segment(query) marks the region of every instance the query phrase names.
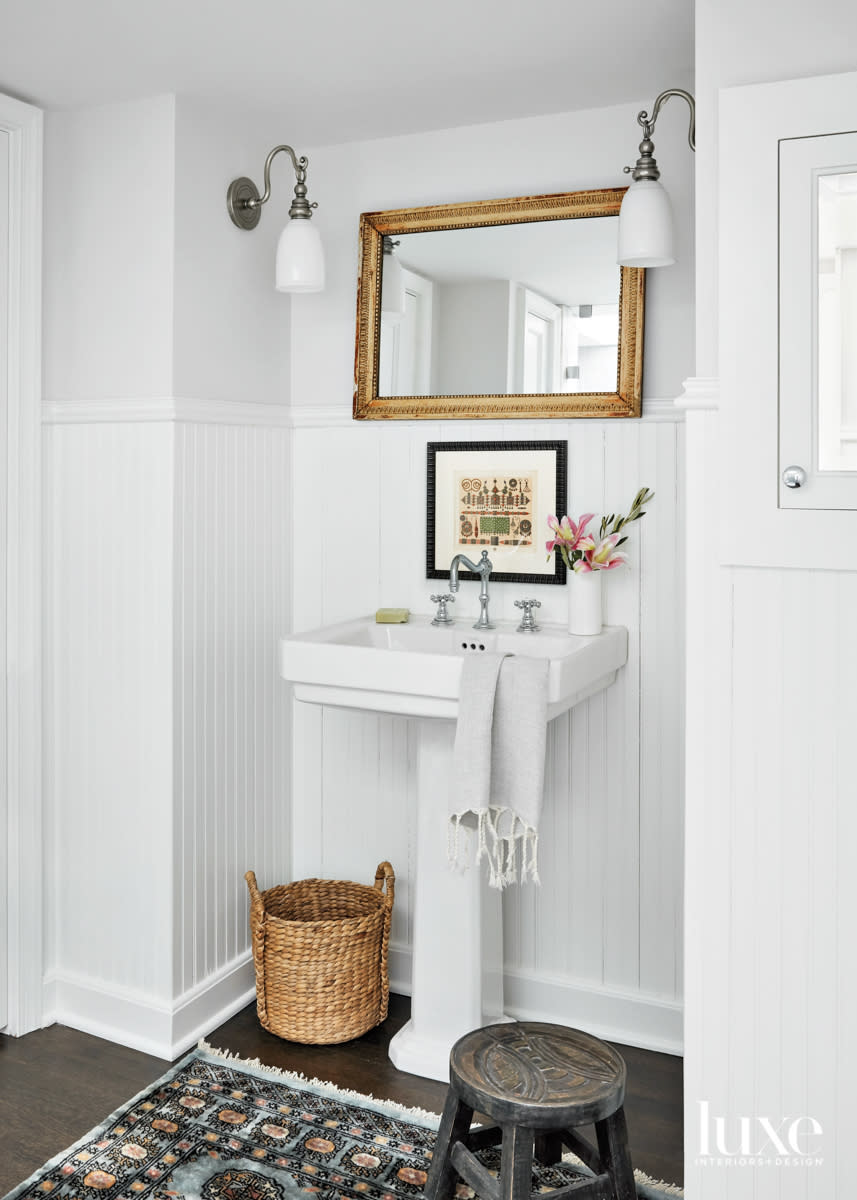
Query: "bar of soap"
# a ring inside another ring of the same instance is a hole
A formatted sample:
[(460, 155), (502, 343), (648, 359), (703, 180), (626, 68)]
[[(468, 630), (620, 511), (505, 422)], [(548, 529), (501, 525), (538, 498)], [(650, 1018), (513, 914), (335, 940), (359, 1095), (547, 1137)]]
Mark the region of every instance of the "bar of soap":
[(405, 608), (382, 608), (377, 610), (375, 615), (376, 623), (406, 623), (409, 619), (409, 609)]

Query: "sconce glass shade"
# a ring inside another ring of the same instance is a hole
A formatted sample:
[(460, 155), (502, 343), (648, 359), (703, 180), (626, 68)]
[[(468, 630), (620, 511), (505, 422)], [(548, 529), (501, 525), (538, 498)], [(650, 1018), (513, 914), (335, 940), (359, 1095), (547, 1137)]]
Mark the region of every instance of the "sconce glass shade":
[(406, 308), (405, 285), (403, 269), (394, 251), (384, 251), (383, 256), (382, 279), (382, 297), (381, 310), (384, 315), (392, 317), (400, 317), (404, 315)]
[(323, 290), (325, 282), (325, 268), (323, 248), (320, 236), (310, 218), (295, 218), (290, 220), (279, 237), (276, 254), (276, 269), (275, 284), (276, 290), (286, 292), (311, 292)]
[(624, 197), (620, 210), (617, 261), (622, 266), (645, 268), (667, 266), (675, 263), (672, 210), (668, 194), (658, 181), (650, 179), (640, 179), (631, 184)]

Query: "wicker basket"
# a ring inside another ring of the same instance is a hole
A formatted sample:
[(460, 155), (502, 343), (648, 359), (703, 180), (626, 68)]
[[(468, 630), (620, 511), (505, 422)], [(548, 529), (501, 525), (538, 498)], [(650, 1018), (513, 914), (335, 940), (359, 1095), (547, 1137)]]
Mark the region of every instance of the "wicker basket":
[(310, 879), (268, 889), (260, 893), (253, 870), (245, 874), (251, 898), (250, 923), (256, 980), (258, 1018), (265, 1029), (289, 1041), (310, 1044), (340, 1043), (360, 1036), (386, 1019), (389, 993), (388, 948), (395, 879), (391, 863), (381, 862), (376, 872), (374, 887), (343, 881)]

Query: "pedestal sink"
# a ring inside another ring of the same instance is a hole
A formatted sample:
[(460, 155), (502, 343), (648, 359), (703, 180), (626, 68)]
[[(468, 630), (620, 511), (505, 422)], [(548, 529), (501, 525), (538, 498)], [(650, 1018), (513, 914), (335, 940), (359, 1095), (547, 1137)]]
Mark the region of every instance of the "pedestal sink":
[(487, 887), (484, 869), (451, 870), (447, 861), (447, 791), (455, 786), (452, 754), (463, 657), (490, 652), (541, 656), (548, 659), (548, 720), (611, 684), (627, 658), (627, 629), (607, 626), (598, 636), (576, 637), (547, 624), (537, 633), (517, 633), (515, 622), (498, 622), (492, 631), (477, 631), (464, 624), (433, 628), (429, 616), (413, 616), (407, 625), (378, 625), (368, 616), (281, 639), (280, 674), (293, 684), (296, 700), (421, 718), (418, 748), (417, 868), (415, 881), (411, 1020), (392, 1040), (389, 1054), (396, 1068), (446, 1082), (450, 1046), (465, 1032), (503, 1018), (501, 893)]

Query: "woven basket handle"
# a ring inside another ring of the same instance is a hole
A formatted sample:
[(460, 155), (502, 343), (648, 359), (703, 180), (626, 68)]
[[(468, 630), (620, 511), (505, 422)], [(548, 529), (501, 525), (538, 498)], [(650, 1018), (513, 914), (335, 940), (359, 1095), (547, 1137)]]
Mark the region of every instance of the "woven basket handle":
[(251, 904), (251, 909), (255, 909), (263, 907), (263, 901), (262, 896), (258, 888), (255, 874), (253, 870), (248, 870), (244, 877), (249, 889)]
[(386, 893), (385, 900), (388, 913), (392, 910), (395, 892), (395, 875), (392, 867), (390, 863), (385, 861), (380, 863), (376, 871), (374, 885), (375, 890), (381, 891), (386, 883)]
[(386, 890), (382, 936), (380, 969), (381, 1005), (379, 1015), (379, 1022), (385, 1020), (388, 1012), (389, 994), (389, 975), (388, 956), (390, 932), (395, 889), (395, 877), (393, 869), (390, 863), (385, 861), (379, 864), (375, 876), (374, 887), (376, 891), (381, 892), (386, 883)]
[(266, 932), (265, 911), (263, 898), (258, 888), (254, 871), (248, 870), (244, 877), (248, 887), (251, 901), (250, 922), (253, 957), (257, 983), (257, 1012), (262, 1024), (267, 1027), (268, 1021), (265, 982), (264, 961)]

